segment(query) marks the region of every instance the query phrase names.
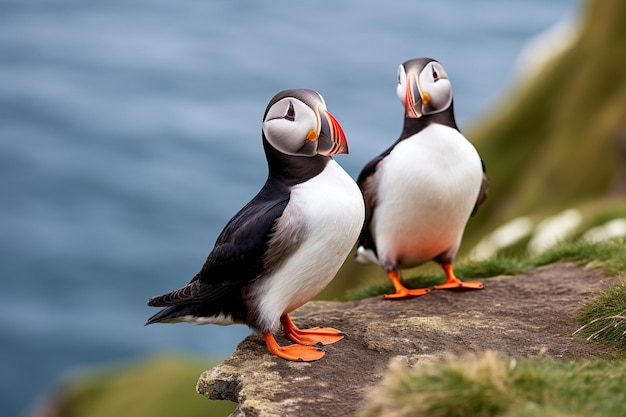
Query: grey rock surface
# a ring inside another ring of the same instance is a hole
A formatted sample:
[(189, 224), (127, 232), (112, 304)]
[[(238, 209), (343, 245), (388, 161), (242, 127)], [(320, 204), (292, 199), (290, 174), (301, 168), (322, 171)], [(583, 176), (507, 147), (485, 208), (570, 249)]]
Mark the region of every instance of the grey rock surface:
[[(434, 291), (425, 296), (407, 300), (384, 300), (380, 297), (354, 302), (311, 302), (292, 314), (293, 321), (300, 327), (334, 327), (348, 334), (342, 341), (324, 347), (326, 354), (320, 361), (306, 363), (290, 362), (269, 355), (260, 334), (247, 337), (223, 363), (201, 374), (197, 387), (198, 392), (212, 399), (226, 399), (240, 404), (232, 416), (338, 416), (354, 416), (366, 403), (369, 390), (381, 381), (392, 359), (401, 360), (410, 366), (419, 366), (420, 361), (445, 355), (492, 350), (510, 356), (564, 358), (598, 356), (599, 345), (586, 342), (582, 337), (573, 334), (579, 327), (577, 316), (585, 301), (609, 286), (616, 279), (603, 276), (592, 270), (568, 264), (555, 264), (511, 277), (498, 277), (485, 280), (485, 289), (480, 291)], [(290, 344), (285, 338), (277, 337), (279, 343)]]

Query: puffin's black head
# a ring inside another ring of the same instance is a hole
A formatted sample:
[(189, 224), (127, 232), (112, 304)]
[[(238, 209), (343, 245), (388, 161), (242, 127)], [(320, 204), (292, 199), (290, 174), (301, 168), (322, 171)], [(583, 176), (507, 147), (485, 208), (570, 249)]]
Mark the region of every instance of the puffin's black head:
[(446, 72), (442, 65), (434, 59), (428, 58), (417, 58), (405, 62), (399, 66), (398, 73), (398, 81), (397, 92), (398, 96), (405, 108), (405, 118), (420, 118), (423, 116), (442, 112), (451, 107), (452, 101), (452, 92), (451, 85)]
[(285, 154), (295, 156), (314, 156), (318, 154), (329, 156), (334, 154), (349, 153), (346, 138), (340, 124), (327, 110), (323, 97), (317, 92), (306, 89), (292, 89), (279, 92), (270, 101), (265, 112), (262, 129), (267, 142), (275, 149)]

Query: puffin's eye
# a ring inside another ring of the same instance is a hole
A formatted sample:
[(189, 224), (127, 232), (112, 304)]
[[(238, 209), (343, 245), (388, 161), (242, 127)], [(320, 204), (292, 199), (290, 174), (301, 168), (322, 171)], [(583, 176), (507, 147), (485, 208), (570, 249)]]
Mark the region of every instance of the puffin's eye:
[(290, 102), (289, 107), (285, 116), (284, 115), (284, 119), (286, 119), (290, 121), (295, 121), (295, 110), (292, 102)]
[(439, 80), (439, 76), (434, 67), (433, 65), (432, 70), (433, 79), (435, 82)]

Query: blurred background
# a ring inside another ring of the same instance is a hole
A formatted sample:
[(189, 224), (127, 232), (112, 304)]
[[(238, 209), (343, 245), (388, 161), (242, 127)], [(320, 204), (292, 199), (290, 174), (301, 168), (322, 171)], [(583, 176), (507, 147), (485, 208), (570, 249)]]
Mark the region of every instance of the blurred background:
[[(156, 312), (145, 305), (148, 297), (182, 286), (199, 270), (222, 227), (262, 186), (267, 170), (260, 139), (261, 118), (268, 100), (281, 89), (304, 87), (319, 91), (347, 134), (351, 154), (335, 158), (355, 179), (363, 165), (390, 145), (400, 133), (403, 113), (395, 92), (397, 67), (403, 60), (428, 55), (443, 63), (452, 81), (457, 122), (482, 153), (490, 173), (498, 172), (498, 156), (519, 149), (506, 142), (512, 123), (502, 121), (517, 108), (504, 106), (512, 97), (524, 99), (519, 86), (529, 85), (553, 57), (573, 46), (586, 4), (577, 0), (443, 1), (436, 2), (339, 0), (332, 3), (161, 1), (0, 0), (0, 289), (0, 401), (5, 416), (22, 416), (37, 410), (85, 369), (113, 369), (122, 372), (145, 360), (167, 354), (199, 356), (183, 389), (191, 393), (201, 371), (228, 355), (249, 332), (244, 326), (157, 325), (143, 328), (146, 318)], [(491, 177), (496, 194), (470, 230), (466, 251), (491, 229), (519, 214), (509, 200), (497, 200), (515, 183), (511, 174)], [(621, 112), (603, 123), (614, 127), (625, 120)], [(586, 74), (593, 78), (622, 77), (621, 72)], [(540, 126), (526, 117), (520, 126), (532, 129)], [(585, 57), (569, 60), (568, 67), (581, 67)], [(532, 141), (522, 138), (514, 143), (522, 145), (542, 139), (531, 132)], [(523, 210), (532, 211), (543, 203), (530, 200)], [(149, 379), (165, 386), (169, 381), (151, 374)], [(527, 159), (532, 156), (522, 147), (516, 155)], [(532, 183), (523, 190), (536, 196)], [(592, 188), (603, 194), (610, 179), (600, 188)], [(622, 91), (623, 83), (606, 88)], [(519, 164), (505, 167), (520, 173)], [(559, 106), (543, 97), (538, 102)], [(607, 54), (615, 58), (624, 54), (614, 51)], [(135, 379), (130, 386), (147, 384)]]

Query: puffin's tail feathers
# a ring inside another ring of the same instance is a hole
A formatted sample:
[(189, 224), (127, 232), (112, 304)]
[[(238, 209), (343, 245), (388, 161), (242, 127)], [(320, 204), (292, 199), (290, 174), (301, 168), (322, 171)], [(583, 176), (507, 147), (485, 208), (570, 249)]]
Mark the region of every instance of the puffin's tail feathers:
[(372, 249), (367, 249), (363, 246), (359, 246), (356, 251), (355, 260), (360, 263), (364, 264), (368, 263), (381, 264)]
[(170, 306), (161, 310), (149, 318), (145, 324), (145, 326), (156, 323), (172, 323), (187, 322), (198, 325), (209, 324), (227, 325), (235, 323), (232, 315), (224, 311), (223, 306), (204, 303), (192, 303), (190, 304)]
[(193, 281), (181, 288), (149, 299), (147, 305), (153, 307), (166, 307), (152, 316), (147, 320), (146, 325), (160, 322), (164, 323), (191, 322), (197, 324), (203, 324), (214, 323), (219, 324), (229, 320), (224, 318), (224, 303), (231, 303), (226, 295), (230, 292), (234, 291), (238, 287), (231, 285), (222, 285), (208, 284), (199, 280), (191, 280)]
[(161, 310), (152, 316), (146, 321), (145, 326), (156, 323), (163, 322), (177, 322), (176, 318), (184, 315), (177, 306), (171, 306)]
[(152, 297), (148, 300), (148, 306), (155, 307), (166, 307), (179, 305), (183, 305), (200, 302), (209, 302), (219, 298), (235, 288), (233, 286), (217, 285), (210, 285), (198, 280), (194, 280), (185, 286), (176, 290), (158, 296)]
[(152, 297), (148, 300), (148, 306), (157, 307), (165, 307), (189, 303), (198, 301), (198, 281), (194, 281), (183, 287), (173, 291), (158, 296)]

